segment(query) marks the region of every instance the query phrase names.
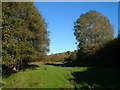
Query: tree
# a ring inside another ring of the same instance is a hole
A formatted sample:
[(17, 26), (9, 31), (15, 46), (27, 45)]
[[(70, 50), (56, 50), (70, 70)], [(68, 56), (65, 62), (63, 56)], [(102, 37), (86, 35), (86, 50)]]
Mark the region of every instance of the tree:
[(3, 60), (2, 62), (4, 66), (11, 68), (15, 68), (15, 67), (19, 69), (24, 69), (25, 65), (29, 62), (33, 61), (34, 60), (42, 60), (46, 54), (47, 51), (49, 51), (49, 47), (48, 49), (49, 44), (49, 40), (48, 36), (47, 25), (41, 14), (33, 4), (34, 3), (28, 2), (21, 3), (19, 2), (4, 2), (2, 6), (2, 15), (3, 19), (2, 26), (2, 52)]
[[(77, 59), (77, 54), (76, 56), (77, 51), (76, 50), (70, 53), (69, 54), (68, 56), (65, 60), (66, 63), (70, 63), (69, 64)], [(68, 53), (67, 51), (66, 53)]]
[(96, 11), (92, 10), (91, 10), (85, 14), (83, 14), (75, 21), (74, 26), (74, 34), (76, 37), (76, 39), (78, 43), (78, 49), (79, 49), (77, 53), (77, 59), (76, 63), (77, 61), (77, 65), (79, 60), (79, 65), (92, 65), (95, 55), (95, 53), (101, 49), (102, 48), (104, 48), (104, 45), (108, 42), (114, 39), (113, 34), (114, 32), (112, 24), (111, 24), (109, 19), (108, 21), (108, 18), (104, 16), (100, 13)]
[(83, 52), (88, 54), (92, 54), (101, 47), (104, 46), (102, 45), (108, 41), (113, 40), (114, 37), (113, 36), (114, 30), (113, 32), (113, 27), (107, 17), (104, 16), (100, 13), (96, 11), (92, 10), (91, 10), (85, 14), (83, 14), (75, 21), (74, 26), (74, 34), (76, 37), (77, 42), (78, 40), (78, 48), (82, 50)]
[[(0, 9), (0, 73), (2, 73), (2, 52), (1, 54), (2, 50), (2, 10)], [(2, 3), (0, 1), (0, 8), (3, 8), (2, 7)], [(2, 79), (2, 76), (0, 74), (0, 79)]]

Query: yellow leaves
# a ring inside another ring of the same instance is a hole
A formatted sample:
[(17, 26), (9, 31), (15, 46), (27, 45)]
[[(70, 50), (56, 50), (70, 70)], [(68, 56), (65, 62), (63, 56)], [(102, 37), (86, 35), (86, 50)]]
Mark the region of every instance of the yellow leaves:
[(6, 7), (6, 9), (10, 9), (10, 7)]
[(9, 39), (10, 37), (10, 35), (6, 34), (2, 35), (4, 36), (4, 39)]

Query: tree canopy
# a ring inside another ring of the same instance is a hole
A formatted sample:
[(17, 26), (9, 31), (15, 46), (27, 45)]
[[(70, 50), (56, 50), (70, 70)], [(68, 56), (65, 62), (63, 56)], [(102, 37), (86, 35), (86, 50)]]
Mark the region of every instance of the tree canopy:
[(100, 13), (96, 11), (92, 10), (90, 10), (90, 11), (84, 14), (83, 14), (75, 21), (74, 26), (74, 34), (76, 37), (77, 42), (78, 40), (78, 48), (83, 50), (85, 52), (90, 54), (91, 52), (94, 53), (99, 47), (103, 45), (103, 43), (107, 42), (108, 41), (113, 40), (114, 36), (113, 38), (114, 29), (113, 31), (113, 25), (111, 24), (109, 19), (105, 16), (104, 16)]
[(16, 67), (20, 69), (20, 68), (22, 69), (25, 64), (34, 60), (40, 60), (44, 59), (44, 57), (47, 51), (49, 51), (49, 41), (47, 28), (47, 24), (41, 14), (33, 4), (34, 3), (28, 2), (3, 2), (2, 5), (2, 21), (3, 19), (2, 26), (2, 45), (3, 65), (4, 65), (11, 68)]

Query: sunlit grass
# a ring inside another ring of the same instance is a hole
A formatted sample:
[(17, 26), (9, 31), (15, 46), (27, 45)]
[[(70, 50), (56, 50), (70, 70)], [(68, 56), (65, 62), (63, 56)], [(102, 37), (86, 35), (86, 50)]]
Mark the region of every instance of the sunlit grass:
[(68, 67), (60, 66), (46, 65), (42, 65), (38, 64), (37, 63), (38, 67), (30, 69), (30, 68), (23, 72), (24, 71), (21, 71), (15, 74), (13, 74), (7, 78), (4, 78), (3, 81), (4, 85), (3, 88), (76, 88), (88, 88), (93, 86), (94, 87), (118, 87), (120, 85), (117, 81), (118, 76), (117, 74), (117, 70), (114, 68), (105, 68), (83, 67)]

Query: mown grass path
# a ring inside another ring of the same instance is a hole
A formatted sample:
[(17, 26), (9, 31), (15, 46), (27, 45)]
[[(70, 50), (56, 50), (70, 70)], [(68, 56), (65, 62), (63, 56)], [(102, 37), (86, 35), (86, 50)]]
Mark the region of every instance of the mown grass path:
[(83, 88), (100, 87), (119, 87), (120, 85), (120, 83), (118, 81), (118, 70), (115, 68), (103, 68), (85, 67), (65, 67), (58, 64), (54, 65), (56, 64), (50, 65), (46, 65), (36, 64), (37, 67), (33, 68), (26, 69), (26, 71), (21, 71), (17, 73), (13, 74), (10, 76), (6, 78), (3, 78), (3, 84), (4, 82), (3, 88), (75, 88), (75, 87), (79, 88)]

